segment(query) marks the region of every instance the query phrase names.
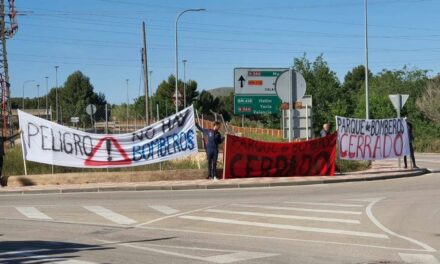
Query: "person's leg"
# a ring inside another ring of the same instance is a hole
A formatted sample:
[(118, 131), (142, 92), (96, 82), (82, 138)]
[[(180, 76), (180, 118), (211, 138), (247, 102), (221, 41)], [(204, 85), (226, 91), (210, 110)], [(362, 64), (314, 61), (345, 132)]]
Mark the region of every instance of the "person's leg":
[(218, 151), (216, 151), (213, 153), (212, 162), (213, 162), (212, 167), (212, 173), (213, 179), (217, 179), (217, 163), (218, 155)]
[(7, 186), (7, 178), (5, 177), (4, 176), (2, 172), (3, 162), (3, 156), (0, 156), (0, 185), (3, 186)]
[(411, 159), (413, 166), (413, 168), (417, 168), (415, 160), (414, 151), (412, 143), (410, 143), (410, 151)]
[(407, 157), (405, 154), (403, 161), (404, 159), (404, 168), (407, 168)]
[(213, 177), (212, 172), (212, 153), (208, 152), (208, 151), (207, 149), (207, 153), (208, 169), (208, 178), (212, 178)]

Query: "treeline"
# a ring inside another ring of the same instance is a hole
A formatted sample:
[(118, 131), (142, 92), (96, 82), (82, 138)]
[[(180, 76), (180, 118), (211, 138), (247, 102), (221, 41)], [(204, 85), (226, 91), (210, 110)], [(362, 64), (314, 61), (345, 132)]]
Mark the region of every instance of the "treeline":
[[(440, 152), (440, 76), (428, 77), (429, 70), (405, 67), (395, 70), (383, 70), (375, 74), (369, 72), (369, 111), (371, 119), (377, 119), (395, 117), (396, 113), (388, 96), (390, 94), (409, 94), (409, 98), (401, 112), (401, 117), (407, 117), (413, 124), (416, 141), (415, 146), (418, 151), (433, 151)], [(336, 73), (331, 69), (321, 54), (312, 62), (305, 56), (294, 60), (294, 69), (303, 75), (307, 84), (306, 95), (311, 95), (313, 99), (313, 117), (315, 134), (319, 132), (323, 123), (329, 123), (334, 127), (336, 115), (359, 118), (365, 118), (365, 71), (364, 66), (360, 65), (347, 72), (342, 83), (338, 79)], [(194, 104), (199, 113), (212, 118), (212, 111), (223, 115), (224, 119), (234, 125), (241, 125), (244, 120), (245, 126), (272, 128), (280, 128), (280, 114), (252, 116), (244, 119), (240, 116), (233, 116), (233, 93), (215, 98), (209, 92), (204, 90), (200, 92), (196, 81), (190, 80), (185, 84), (179, 79), (178, 88), (182, 96), (186, 92), (186, 105)], [(95, 93), (88, 77), (77, 71), (68, 77), (67, 81), (58, 90), (61, 109), (60, 115), (63, 122), (68, 123), (71, 116), (79, 116), (84, 126), (90, 123), (90, 118), (85, 112), (85, 108), (89, 103), (99, 106), (97, 115), (101, 120), (105, 117), (104, 106), (107, 103), (103, 94)], [(160, 119), (175, 112), (175, 107), (172, 101), (175, 91), (175, 78), (172, 74), (168, 79), (161, 82), (150, 99), (150, 105), (151, 117), (155, 119), (158, 114)], [(128, 118), (140, 120), (145, 119), (145, 96), (140, 96), (128, 105)], [(123, 121), (127, 119), (127, 104), (108, 106), (113, 120)], [(37, 108), (37, 98), (25, 99), (25, 108)], [(48, 95), (48, 101), (54, 111), (55, 104), (55, 89), (51, 89)], [(12, 103), (13, 108), (21, 108), (22, 98), (13, 98)], [(41, 96), (40, 101), (40, 109), (45, 107), (45, 96)]]

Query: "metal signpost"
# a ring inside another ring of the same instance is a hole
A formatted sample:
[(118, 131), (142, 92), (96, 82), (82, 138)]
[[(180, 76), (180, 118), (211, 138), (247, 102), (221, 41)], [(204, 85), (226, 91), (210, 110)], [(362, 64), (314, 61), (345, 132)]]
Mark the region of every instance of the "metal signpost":
[[(409, 96), (408, 94), (390, 94), (389, 97), (397, 113), (397, 118), (400, 118), (401, 116), (400, 111), (406, 102)], [(399, 156), (398, 161), (398, 166), (400, 169), (401, 165), (401, 159)], [(412, 164), (411, 161), (410, 163)]]
[(95, 125), (94, 127), (93, 116), (96, 112), (96, 110), (97, 110), (95, 105), (91, 104), (89, 104), (89, 106), (88, 104), (86, 108), (86, 112), (89, 116), (90, 114), (91, 120), (91, 124), (94, 128), (96, 134), (96, 129)]
[[(284, 102), (288, 102), (289, 106), (288, 114), (289, 126), (289, 132), (288, 137), (290, 142), (292, 141), (293, 119), (293, 103), (297, 101), (303, 97), (305, 93), (306, 89), (306, 83), (304, 78), (301, 74), (290, 69), (285, 71), (279, 75), (275, 82), (275, 90), (280, 99)], [(308, 111), (306, 111), (306, 115), (308, 115)]]

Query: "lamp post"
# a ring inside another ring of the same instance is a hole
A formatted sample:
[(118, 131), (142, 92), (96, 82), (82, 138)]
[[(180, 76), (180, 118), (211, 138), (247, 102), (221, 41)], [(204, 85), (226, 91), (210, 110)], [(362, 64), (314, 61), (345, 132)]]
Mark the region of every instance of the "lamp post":
[(40, 105), (39, 90), (40, 86), (39, 84), (35, 85), (37, 86), (37, 114), (38, 112), (37, 117), (39, 114)]
[(45, 77), (46, 81), (46, 94), (45, 98), (46, 104), (45, 102), (46, 114), (46, 118), (48, 118), (48, 108), (49, 110), (48, 105), (48, 79), (49, 77), (47, 76)]
[(148, 82), (149, 80), (149, 85), (150, 89), (149, 87), (151, 93), (150, 94), (149, 102), (150, 110), (150, 117), (153, 118), (153, 112), (152, 108), (153, 98), (153, 88), (151, 84), (152, 84), (152, 75), (153, 71), (150, 70), (149, 73), (149, 77)]
[(23, 112), (25, 108), (24, 99), (24, 95), (25, 97), (24, 92), (25, 84), (28, 83), (34, 82), (36, 80), (27, 80), (23, 82), (22, 89), (22, 108)]
[(187, 60), (182, 60), (183, 64), (184, 74), (184, 93), (183, 97), (184, 103), (184, 108), (186, 108), (186, 64)]
[(126, 96), (127, 104), (126, 111), (127, 127), (127, 133), (128, 131), (128, 127), (129, 111), (129, 86), (128, 82), (129, 84), (129, 79), (126, 79), (126, 85), (127, 91)]
[(366, 108), (365, 106), (366, 112), (366, 119), (369, 119), (369, 104), (368, 85), (368, 17), (367, 0), (365, 0), (365, 92)]
[(59, 118), (58, 118), (59, 116), (58, 111), (59, 113), (58, 104), (58, 70), (59, 66), (53, 66), (55, 67), (56, 75), (56, 85), (55, 89), (56, 95), (56, 109), (55, 107), (56, 113), (56, 122), (59, 122)]
[(206, 9), (188, 9), (183, 11), (177, 16), (175, 24), (175, 65), (176, 69), (175, 84), (175, 94), (176, 102), (175, 101), (176, 114), (178, 111), (178, 66), (179, 63), (178, 58), (178, 22), (180, 18), (184, 13), (189, 12), (193, 12), (206, 11)]

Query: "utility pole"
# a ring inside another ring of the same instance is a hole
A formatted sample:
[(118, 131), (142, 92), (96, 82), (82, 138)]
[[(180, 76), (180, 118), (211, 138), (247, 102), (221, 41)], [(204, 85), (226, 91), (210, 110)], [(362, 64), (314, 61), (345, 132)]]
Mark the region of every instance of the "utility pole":
[(143, 70), (144, 75), (145, 95), (145, 102), (146, 124), (149, 125), (149, 94), (148, 69), (147, 56), (146, 41), (146, 37), (145, 22), (142, 23), (143, 35), (143, 50), (142, 54)]
[[(17, 13), (14, 6), (14, 0), (8, 0), (9, 5), (8, 14), (5, 13), (5, 7), (4, 0), (0, 0), (0, 68), (0, 75), (1, 97), (1, 106), (2, 136), (7, 136), (7, 130), (9, 130), (9, 134), (12, 135), (13, 131), (12, 117), (10, 99), (10, 87), (7, 56), (6, 42), (7, 38), (12, 38), (18, 30), (18, 26), (16, 18)], [(7, 27), (6, 22), (6, 17), (9, 17), (9, 27)]]

